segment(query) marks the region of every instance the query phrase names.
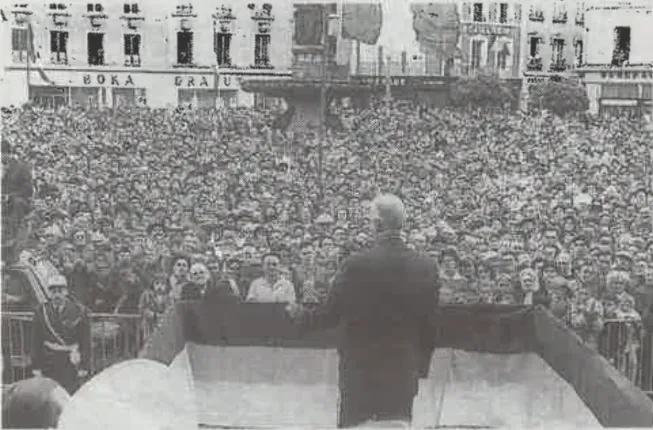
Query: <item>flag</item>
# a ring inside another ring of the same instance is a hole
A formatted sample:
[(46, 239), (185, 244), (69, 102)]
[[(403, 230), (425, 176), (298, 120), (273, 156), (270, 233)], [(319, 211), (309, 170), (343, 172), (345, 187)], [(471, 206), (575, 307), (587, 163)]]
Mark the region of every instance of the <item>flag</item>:
[[(51, 85), (54, 85), (54, 82), (46, 75), (40, 62), (40, 55), (36, 52), (34, 44), (34, 34), (32, 25), (31, 21), (28, 21), (28, 60), (31, 61), (34, 67), (43, 81)], [(29, 67), (28, 72), (29, 74)]]
[(345, 39), (352, 39), (367, 44), (372, 45), (376, 44), (380, 36), (383, 20), (382, 8), (381, 4), (370, 3), (364, 4), (359, 4), (346, 2), (343, 4), (342, 19), (342, 37)]
[(301, 5), (296, 6), (294, 17), (295, 27), (294, 38), (297, 45), (322, 45), (323, 22), (323, 9), (321, 5), (311, 4), (309, 5)]
[(0, 9), (0, 15), (2, 22), (7, 22), (8, 20), (3, 9)]
[(451, 57), (458, 51), (457, 47), (460, 33), (460, 19), (456, 4), (452, 3), (425, 3), (421, 4), (414, 4), (411, 6), (413, 14), (413, 29), (422, 52), (428, 53), (433, 52), (447, 57)]
[(216, 64), (213, 69), (214, 69), (214, 90), (218, 90), (219, 88), (219, 80), (220, 76), (219, 69), (219, 65)]

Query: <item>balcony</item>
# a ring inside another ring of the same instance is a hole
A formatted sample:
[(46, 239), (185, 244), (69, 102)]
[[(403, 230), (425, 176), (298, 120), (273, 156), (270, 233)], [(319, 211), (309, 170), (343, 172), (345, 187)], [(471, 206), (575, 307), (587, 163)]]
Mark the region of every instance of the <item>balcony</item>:
[(530, 57), (527, 62), (526, 67), (527, 71), (541, 71), (543, 70), (543, 66), (542, 59), (538, 57)]
[(12, 63), (17, 64), (23, 64), (27, 62), (27, 50), (13, 50), (12, 53)]
[(51, 64), (60, 65), (68, 65), (68, 61), (67, 54), (66, 52), (51, 52), (50, 55), (50, 62)]
[(568, 13), (566, 12), (560, 12), (562, 13), (555, 14), (552, 19), (552, 22), (555, 24), (563, 24), (567, 22), (568, 18)]
[(565, 59), (559, 59), (559, 60), (552, 62), (549, 67), (549, 71), (552, 72), (564, 72), (569, 69), (569, 65), (567, 64)]
[(535, 22), (544, 22), (544, 15), (543, 11), (537, 10), (538, 11), (533, 11), (529, 12), (529, 20)]
[(140, 55), (125, 55), (125, 59), (124, 63), (125, 67), (140, 67), (141, 65), (141, 60)]
[(273, 69), (274, 67), (271, 63), (270, 59), (258, 59), (252, 66), (251, 64), (251, 68), (256, 69)]

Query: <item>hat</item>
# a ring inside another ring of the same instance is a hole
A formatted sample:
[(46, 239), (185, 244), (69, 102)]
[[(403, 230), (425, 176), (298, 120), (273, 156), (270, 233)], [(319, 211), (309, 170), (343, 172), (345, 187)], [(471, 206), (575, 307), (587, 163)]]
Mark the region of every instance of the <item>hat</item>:
[(49, 289), (55, 287), (67, 287), (67, 281), (65, 277), (61, 275), (53, 275), (55, 276), (50, 277), (47, 284)]

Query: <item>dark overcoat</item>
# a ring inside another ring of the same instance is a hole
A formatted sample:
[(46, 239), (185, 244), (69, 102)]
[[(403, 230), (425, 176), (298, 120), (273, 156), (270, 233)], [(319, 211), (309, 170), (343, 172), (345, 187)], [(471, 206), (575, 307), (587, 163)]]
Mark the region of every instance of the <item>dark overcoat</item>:
[(426, 375), (435, 343), (433, 322), (439, 297), (439, 280), (436, 262), (407, 248), (398, 234), (383, 237), (371, 250), (350, 257), (340, 268), (325, 303), (303, 314), (302, 321), (307, 328), (339, 327), (339, 405), (338, 428), (351, 427), (371, 419), (376, 420), (411, 419), (413, 401), (418, 389), (418, 379)]

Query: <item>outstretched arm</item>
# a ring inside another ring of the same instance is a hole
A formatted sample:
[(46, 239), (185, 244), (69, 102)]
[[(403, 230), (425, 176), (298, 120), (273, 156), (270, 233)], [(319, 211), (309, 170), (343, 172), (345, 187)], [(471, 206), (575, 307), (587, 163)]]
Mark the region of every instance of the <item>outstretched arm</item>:
[(309, 309), (301, 308), (295, 319), (303, 326), (310, 329), (327, 328), (332, 328), (337, 326), (343, 314), (343, 305), (345, 302), (345, 294), (350, 273), (349, 265), (346, 261), (340, 268), (333, 280), (332, 284), (325, 301), (313, 309)]

